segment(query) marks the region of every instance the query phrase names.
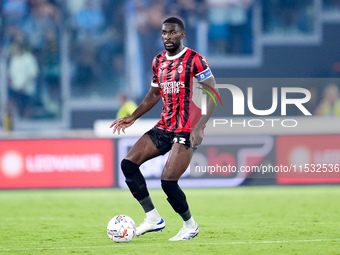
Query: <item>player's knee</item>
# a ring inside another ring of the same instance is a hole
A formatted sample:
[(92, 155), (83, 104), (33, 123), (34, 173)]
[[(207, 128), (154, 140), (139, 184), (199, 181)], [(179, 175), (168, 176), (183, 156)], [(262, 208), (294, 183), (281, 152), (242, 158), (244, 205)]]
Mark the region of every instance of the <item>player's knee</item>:
[(126, 183), (133, 195), (137, 200), (141, 200), (149, 196), (148, 190), (147, 189), (145, 180), (139, 169), (139, 165), (136, 164), (126, 159), (122, 159), (121, 165), (122, 171), (126, 179), (125, 181)]
[(170, 182), (168, 183), (175, 182), (174, 184), (164, 184), (165, 186), (168, 185), (174, 185), (174, 186), (178, 185), (177, 182), (179, 179), (181, 175), (175, 171), (172, 171), (174, 170), (168, 168), (167, 164), (166, 164), (162, 173), (161, 177), (161, 181), (164, 181), (165, 183)]
[(126, 177), (129, 176), (136, 174), (136, 171), (139, 171), (139, 165), (136, 164), (126, 159), (123, 159), (121, 162), (121, 168), (123, 173)]

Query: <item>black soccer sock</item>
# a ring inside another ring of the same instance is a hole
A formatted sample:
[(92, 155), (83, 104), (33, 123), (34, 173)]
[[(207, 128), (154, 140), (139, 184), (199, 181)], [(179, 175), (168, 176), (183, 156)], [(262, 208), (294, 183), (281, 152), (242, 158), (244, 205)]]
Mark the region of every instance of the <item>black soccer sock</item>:
[(139, 202), (142, 206), (145, 212), (148, 212), (155, 208), (154, 207), (154, 206), (149, 195), (149, 194), (145, 180), (140, 170), (138, 165), (128, 160), (124, 159), (123, 159), (121, 163), (121, 165), (122, 171), (125, 176), (127, 185), (129, 188), (132, 194)]
[(145, 213), (146, 213), (154, 209), (155, 208), (153, 204), (150, 196), (147, 197), (143, 199), (137, 201), (142, 205), (140, 206), (142, 206)]
[(183, 220), (186, 219), (190, 219), (191, 216), (188, 204), (187, 205), (186, 197), (184, 193), (179, 186), (177, 181), (161, 180), (161, 184), (163, 189), (165, 193), (168, 197), (167, 199), (170, 204), (176, 212), (182, 216)]
[(185, 213), (179, 215), (182, 217), (183, 221), (188, 221), (192, 216), (189, 208)]

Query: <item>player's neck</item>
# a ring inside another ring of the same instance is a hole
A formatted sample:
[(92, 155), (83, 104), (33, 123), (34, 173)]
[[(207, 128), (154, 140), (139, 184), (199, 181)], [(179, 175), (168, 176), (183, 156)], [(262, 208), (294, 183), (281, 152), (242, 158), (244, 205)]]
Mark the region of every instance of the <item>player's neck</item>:
[(170, 56), (175, 56), (181, 52), (185, 47), (182, 45), (180, 46), (179, 46), (177, 50), (173, 52), (171, 52), (167, 51), (167, 55)]

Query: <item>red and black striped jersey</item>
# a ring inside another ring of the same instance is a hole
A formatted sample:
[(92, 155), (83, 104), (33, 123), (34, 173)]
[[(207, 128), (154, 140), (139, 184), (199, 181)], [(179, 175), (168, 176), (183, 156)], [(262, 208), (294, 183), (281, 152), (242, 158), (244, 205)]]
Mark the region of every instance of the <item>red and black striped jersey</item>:
[(189, 48), (185, 47), (181, 52), (174, 56), (168, 56), (167, 51), (164, 52), (154, 57), (152, 65), (153, 74), (151, 86), (159, 88), (163, 101), (163, 107), (161, 115), (161, 119), (156, 125), (157, 128), (167, 131), (176, 133), (181, 132), (189, 132), (194, 128), (201, 116), (200, 104), (192, 98), (197, 98), (197, 93), (203, 94), (201, 90), (195, 88), (193, 77), (198, 81), (202, 81), (212, 76), (211, 70), (205, 57), (201, 55)]

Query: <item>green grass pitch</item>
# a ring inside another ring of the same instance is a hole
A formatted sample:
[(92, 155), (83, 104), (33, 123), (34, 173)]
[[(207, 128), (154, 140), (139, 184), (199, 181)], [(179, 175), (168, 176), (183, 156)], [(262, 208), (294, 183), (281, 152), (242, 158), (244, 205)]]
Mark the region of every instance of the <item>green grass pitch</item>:
[(155, 205), (165, 220), (167, 225), (164, 231), (157, 233), (148, 233), (127, 243), (113, 243), (106, 234), (106, 225), (115, 214), (126, 214), (133, 218), (137, 224), (143, 221), (144, 215), (143, 211), (127, 190), (113, 189), (35, 190), (0, 191), (0, 254), (163, 254), (307, 254), (340, 254), (340, 186), (334, 186), (285, 186), (243, 187), (223, 189), (185, 189), (192, 212), (200, 227), (200, 234), (194, 239), (189, 241), (169, 242), (168, 238), (176, 234), (182, 225), (181, 219), (172, 210), (161, 190), (149, 190)]

